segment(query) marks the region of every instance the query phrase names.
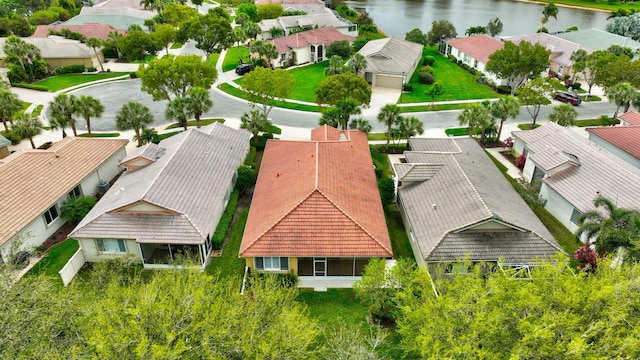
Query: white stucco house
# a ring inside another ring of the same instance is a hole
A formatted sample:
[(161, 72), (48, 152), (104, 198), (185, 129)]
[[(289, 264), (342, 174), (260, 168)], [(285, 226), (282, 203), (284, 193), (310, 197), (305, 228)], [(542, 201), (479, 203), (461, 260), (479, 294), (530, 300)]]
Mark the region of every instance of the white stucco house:
[(3, 261), (7, 261), (11, 251), (22, 250), (29, 251), (43, 243), (66, 222), (60, 217), (62, 204), (72, 197), (95, 196), (98, 190), (98, 183), (111, 181), (121, 170), (119, 162), (126, 157), (125, 146), (128, 141), (120, 139), (108, 139), (67, 137), (45, 150), (26, 150), (18, 151), (0, 160), (0, 213), (2, 217), (0, 224), (0, 255)]
[(527, 156), (522, 176), (529, 182), (540, 182), (540, 195), (547, 200), (546, 209), (571, 231), (578, 230), (577, 218), (583, 213), (594, 209), (593, 202), (597, 196), (603, 196), (613, 201), (618, 207), (640, 209), (640, 170), (571, 130), (553, 123), (549, 123), (533, 130), (511, 132), (514, 139), (514, 150)]
[(326, 27), (334, 27), (343, 34), (355, 37), (358, 37), (357, 25), (348, 20), (338, 16), (335, 12), (326, 7), (323, 12), (304, 15), (286, 16), (282, 16), (276, 19), (268, 19), (260, 21), (258, 24), (261, 30), (257, 38), (261, 40), (268, 40), (273, 39), (271, 32), (272, 27), (284, 30), (284, 37), (296, 32)]
[(445, 55), (452, 55), (458, 60), (483, 73), (487, 79), (491, 80), (498, 86), (507, 84), (506, 80), (498, 77), (494, 74), (486, 71), (486, 66), (490, 55), (504, 47), (504, 42), (485, 34), (461, 38), (445, 40)]
[(326, 47), (336, 41), (348, 41), (350, 46), (356, 38), (342, 33), (333, 27), (325, 27), (297, 33), (291, 35), (270, 40), (269, 42), (276, 46), (278, 57), (270, 61), (273, 67), (282, 67), (285, 62), (290, 66), (308, 63), (320, 62), (326, 60)]

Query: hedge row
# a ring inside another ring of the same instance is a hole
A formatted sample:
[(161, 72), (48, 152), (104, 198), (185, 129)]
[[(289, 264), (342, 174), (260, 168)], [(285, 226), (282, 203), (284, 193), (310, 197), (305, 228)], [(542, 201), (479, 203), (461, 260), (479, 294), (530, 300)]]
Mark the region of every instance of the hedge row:
[(33, 90), (42, 91), (48, 92), (49, 90), (47, 87), (39, 85), (34, 84), (30, 84), (21, 82), (13, 84), (12, 85), (12, 86), (17, 87), (19, 87)]
[(234, 215), (237, 206), (239, 195), (239, 190), (235, 189), (231, 194), (229, 202), (223, 214), (213, 235), (212, 240), (212, 245), (213, 249), (217, 250), (221, 249), (225, 239), (228, 230)]
[(84, 65), (72, 65), (68, 66), (63, 66), (55, 68), (52, 72), (53, 75), (57, 75), (73, 73), (83, 73), (85, 69)]

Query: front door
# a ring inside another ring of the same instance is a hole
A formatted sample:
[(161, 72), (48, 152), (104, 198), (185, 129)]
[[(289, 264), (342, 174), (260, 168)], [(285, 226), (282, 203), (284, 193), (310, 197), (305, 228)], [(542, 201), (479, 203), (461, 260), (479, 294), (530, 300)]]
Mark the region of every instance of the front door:
[(326, 276), (327, 274), (327, 259), (325, 258), (314, 258), (314, 276)]
[(324, 60), (323, 57), (323, 47), (324, 46), (320, 45), (318, 47), (318, 57), (317, 55), (318, 61), (322, 61)]

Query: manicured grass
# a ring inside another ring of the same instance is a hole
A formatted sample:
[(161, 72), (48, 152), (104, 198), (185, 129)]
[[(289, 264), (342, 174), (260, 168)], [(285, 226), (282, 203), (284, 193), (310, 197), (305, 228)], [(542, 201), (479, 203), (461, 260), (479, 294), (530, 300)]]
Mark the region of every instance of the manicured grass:
[(577, 0), (536, 0), (545, 3), (554, 3), (556, 6), (563, 5), (575, 6), (589, 8), (605, 10), (614, 11), (620, 8), (626, 9), (631, 10), (629, 9), (639, 10), (638, 6), (633, 2), (629, 2), (625, 3), (617, 1), (597, 0), (593, 1)]
[(249, 207), (247, 207), (239, 213), (231, 229), (228, 241), (224, 247), (224, 250), (221, 256), (212, 260), (211, 264), (207, 267), (206, 272), (213, 274), (219, 272), (221, 276), (243, 276), (245, 265), (245, 260), (241, 258), (238, 258), (238, 255), (246, 222), (248, 217)]
[(119, 137), (120, 135), (120, 133), (91, 133), (93, 134), (86, 133), (82, 133), (84, 134), (79, 134), (78, 137), (82, 137), (99, 138), (108, 138)]
[[(313, 105), (309, 105), (287, 102), (277, 102), (276, 107), (284, 108), (294, 110), (312, 112), (319, 112), (318, 107)], [(248, 96), (241, 90), (237, 88), (226, 83), (224, 83), (219, 85), (219, 89), (233, 96), (247, 100), (248, 100)]]
[(377, 151), (375, 147), (370, 146), (370, 150), (372, 158), (374, 164), (376, 169), (382, 169), (382, 174), (381, 172), (380, 178), (387, 178), (394, 175), (393, 169), (391, 167), (390, 163), (386, 154), (381, 152)]
[[(201, 126), (204, 126), (209, 125), (215, 122), (219, 122), (223, 124), (224, 124), (225, 120), (221, 118), (215, 118), (213, 119), (201, 119)], [(177, 123), (173, 123), (166, 127), (166, 129), (181, 128), (183, 127), (181, 125)], [(191, 120), (187, 121), (187, 127), (193, 127), (197, 126), (197, 124), (196, 120)]]
[(329, 66), (329, 61), (325, 61), (318, 63), (296, 68), (288, 71), (296, 78), (296, 83), (294, 90), (290, 96), (291, 99), (315, 103), (315, 90), (320, 82), (325, 78), (325, 68)]
[(219, 59), (220, 55), (219, 53), (213, 53), (210, 55), (209, 62), (215, 66), (217, 63)]
[(425, 105), (405, 106), (400, 107), (400, 112), (403, 113), (422, 112), (433, 111), (456, 110), (461, 110), (466, 108), (470, 106), (470, 103), (454, 103), (450, 104), (437, 104), (433, 106), (429, 105)]
[(153, 141), (157, 143), (163, 140), (179, 133), (183, 131), (181, 130), (177, 131), (176, 131), (160, 134), (158, 134)]
[(601, 126), (609, 126), (616, 125), (620, 123), (620, 121), (616, 119), (612, 119), (609, 121), (603, 121), (602, 119), (598, 118), (599, 119), (594, 119), (576, 120), (574, 123), (575, 126), (580, 127)]
[(43, 108), (43, 105), (41, 104), (39, 105), (37, 105), (35, 109), (32, 112), (33, 115), (36, 116), (40, 115)]
[(74, 253), (78, 250), (79, 246), (78, 241), (74, 239), (67, 239), (67, 240), (50, 248), (40, 261), (32, 268), (27, 272), (25, 276), (34, 276), (43, 275), (49, 277), (59, 277), (58, 273), (64, 266)]
[(583, 95), (582, 98), (583, 102), (598, 102), (603, 100), (599, 97), (595, 95), (588, 96), (588, 97)]
[[(451, 128), (445, 129), (445, 133), (449, 136), (467, 136), (469, 135), (469, 131), (468, 127), (462, 127), (460, 128)], [(478, 131), (476, 131), (476, 135), (477, 134), (481, 133)]]
[(533, 127), (533, 123), (525, 123), (521, 124), (518, 124), (517, 127), (522, 130), (529, 130), (540, 127), (541, 125), (537, 123)]
[(386, 140), (387, 138), (387, 133), (368, 133), (367, 136), (368, 140), (371, 141), (377, 141)]
[(183, 43), (175, 42), (177, 43), (173, 43), (170, 47), (170, 49), (178, 49), (183, 47), (184, 45)]
[[(434, 76), (436, 81), (441, 81), (444, 87), (445, 93), (435, 98), (435, 101), (457, 100), (480, 99), (494, 98), (499, 96), (495, 92), (485, 85), (480, 84), (475, 81), (475, 76), (458, 66), (442, 55), (437, 51), (437, 47), (426, 47), (423, 52), (423, 56), (430, 55), (435, 58), (435, 62), (432, 67)], [(403, 93), (401, 99), (403, 103), (430, 102), (431, 98), (428, 97), (423, 93), (433, 85), (421, 84), (417, 78), (421, 68), (420, 64), (408, 83), (414, 87), (411, 93)]]
[(401, 217), (400, 212), (396, 205), (390, 205), (384, 208), (386, 221), (393, 251), (395, 257), (414, 260), (414, 256), (408, 236)]
[(240, 58), (247, 59), (250, 53), (248, 49), (243, 46), (238, 47), (234, 46), (226, 50), (227, 52), (223, 62), (222, 67), (223, 72), (229, 71), (234, 69), (238, 66), (240, 62)]
[(110, 73), (88, 74), (65, 74), (52, 77), (33, 83), (36, 85), (43, 86), (53, 92), (68, 88), (74, 86), (94, 81), (117, 77), (130, 74), (125, 72), (114, 72)]

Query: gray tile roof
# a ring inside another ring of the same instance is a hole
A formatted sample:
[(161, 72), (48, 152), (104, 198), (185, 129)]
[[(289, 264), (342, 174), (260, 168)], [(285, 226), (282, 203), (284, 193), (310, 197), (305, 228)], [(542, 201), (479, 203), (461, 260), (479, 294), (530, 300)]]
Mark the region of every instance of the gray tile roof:
[(398, 175), (398, 180), (403, 182), (418, 181), (422, 181), (431, 179), (445, 164), (394, 164), (395, 170)]
[(145, 29), (144, 23), (144, 19), (135, 17), (120, 15), (78, 15), (59, 25), (80, 25), (88, 23), (97, 23), (99, 24), (110, 25), (117, 29), (126, 30), (133, 24), (139, 25), (141, 28)]
[[(405, 152), (407, 163), (443, 164), (442, 168), (427, 181), (404, 183), (398, 190), (399, 201), (407, 217), (420, 252), (419, 256), (428, 261), (456, 260), (468, 256), (472, 259), (523, 261), (562, 251), (552, 236), (473, 139), (409, 139), (412, 149), (434, 148), (440, 150), (444, 148), (459, 150), (446, 153), (413, 151)], [(498, 247), (492, 246), (494, 230), (481, 230), (483, 223), (494, 222), (505, 229), (497, 232), (511, 235), (502, 237), (505, 243)], [(516, 247), (519, 253), (518, 257), (510, 255)], [(465, 231), (476, 226), (480, 226), (470, 231)]]
[(109, 7), (92, 7), (84, 6), (80, 12), (80, 15), (90, 16), (95, 15), (106, 15), (127, 16), (136, 18), (147, 19), (152, 19), (156, 15), (154, 12), (145, 10), (137, 9), (125, 6)]
[[(215, 227), (224, 210), (223, 206), (224, 198), (238, 166), (243, 162), (249, 142), (250, 132), (230, 128), (218, 123), (199, 129), (191, 129), (162, 141), (158, 146), (165, 149), (165, 153), (153, 163), (136, 170), (125, 172), (69, 236), (80, 238), (104, 238), (133, 239), (142, 243), (172, 243), (195, 244), (203, 243), (208, 235)], [(138, 204), (146, 204), (167, 210), (170, 214), (166, 215), (121, 213), (120, 210)], [(142, 152), (150, 151), (148, 146)]]
[(0, 147), (8, 146), (12, 144), (12, 142), (0, 134)]
[(586, 47), (572, 41), (546, 33), (537, 33), (533, 34), (521, 35), (516, 36), (502, 37), (506, 41), (510, 41), (518, 45), (522, 41), (526, 41), (532, 44), (539, 44), (543, 46), (548, 50), (551, 51), (550, 59), (564, 66), (570, 66), (574, 63), (571, 59), (572, 54), (577, 50), (582, 48), (589, 53), (594, 51), (590, 48)]
[(368, 63), (366, 72), (402, 74), (403, 72), (410, 75), (414, 71), (415, 65), (422, 55), (423, 45), (394, 38), (385, 38), (383, 39), (371, 40), (360, 49), (359, 53), (366, 58)]
[(162, 147), (153, 143), (149, 143), (141, 147), (139, 147), (130, 152), (125, 158), (121, 160), (121, 164), (137, 158), (143, 158), (155, 161), (159, 154), (166, 150)]
[(580, 211), (585, 212), (593, 209), (593, 201), (598, 194), (613, 200), (621, 207), (640, 209), (640, 170), (627, 163), (572, 131), (554, 123), (548, 123), (536, 129), (527, 131), (513, 131), (512, 135), (523, 142), (529, 151), (531, 160), (535, 162), (535, 155), (546, 149), (550, 149), (571, 154), (577, 157), (581, 166), (573, 166), (543, 179), (545, 183)]
[[(95, 55), (93, 50), (79, 41), (65, 38), (60, 36), (48, 36), (50, 37), (38, 38), (30, 37), (21, 39), (26, 42), (32, 44), (40, 50), (42, 59), (65, 58), (91, 58)], [(6, 55), (3, 50), (5, 42), (7, 38), (0, 38), (0, 59)]]
[(564, 152), (551, 148), (546, 148), (539, 152), (536, 152), (530, 155), (532, 161), (539, 165), (542, 169), (546, 171), (550, 171), (559, 167), (563, 165), (568, 164), (575, 166), (579, 166), (581, 164), (577, 158), (571, 156), (571, 154)]
[(564, 32), (553, 34), (557, 37), (574, 42), (591, 49), (595, 51), (600, 50), (606, 50), (613, 45), (618, 45), (624, 47), (628, 47), (634, 50), (640, 49), (640, 42), (631, 39), (627, 37), (618, 35), (603, 30), (593, 29), (588, 29), (566, 32)]

